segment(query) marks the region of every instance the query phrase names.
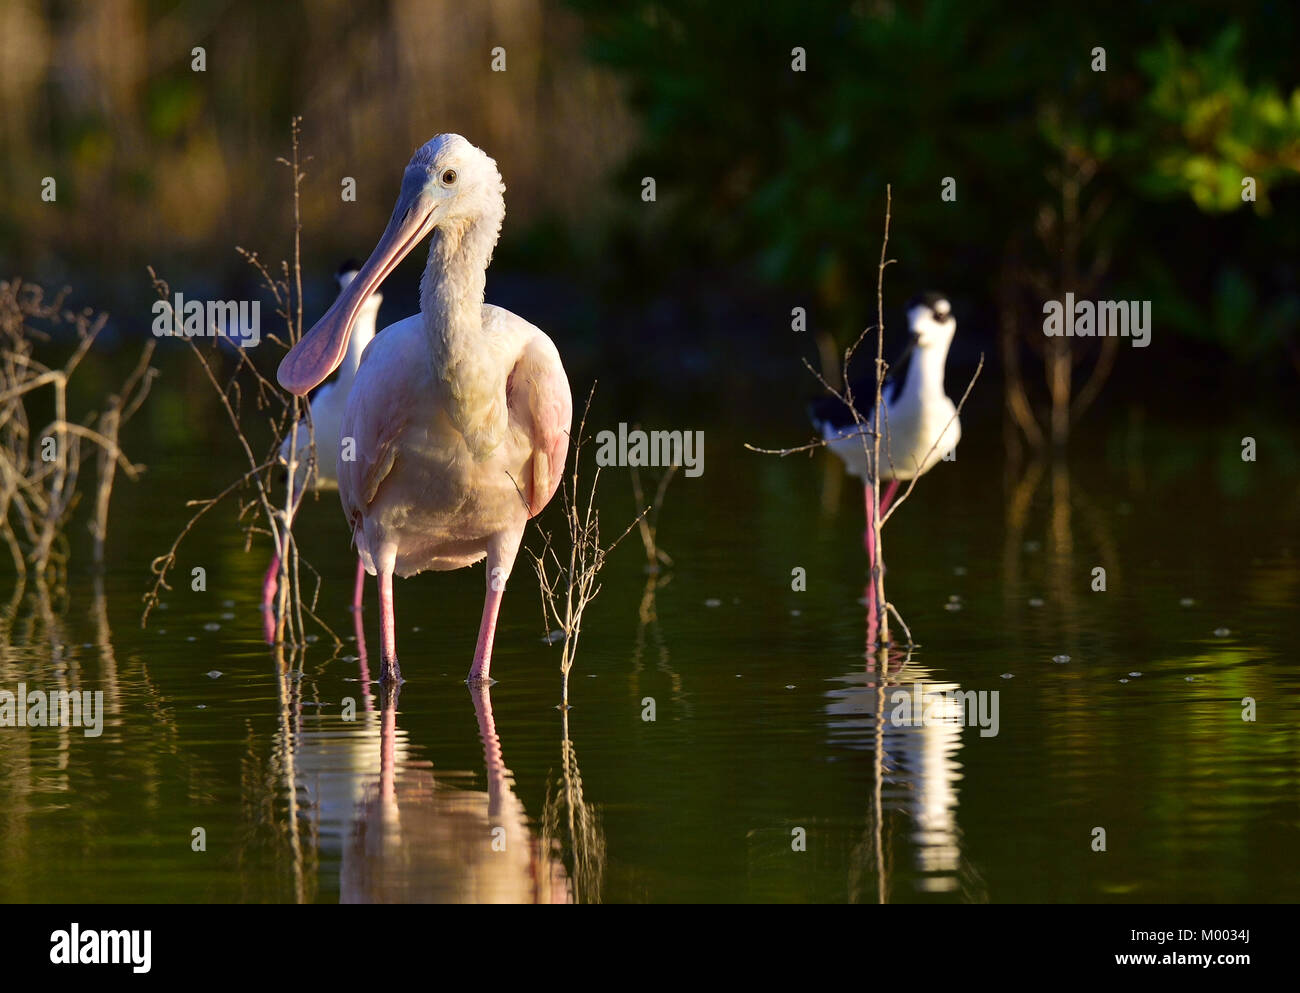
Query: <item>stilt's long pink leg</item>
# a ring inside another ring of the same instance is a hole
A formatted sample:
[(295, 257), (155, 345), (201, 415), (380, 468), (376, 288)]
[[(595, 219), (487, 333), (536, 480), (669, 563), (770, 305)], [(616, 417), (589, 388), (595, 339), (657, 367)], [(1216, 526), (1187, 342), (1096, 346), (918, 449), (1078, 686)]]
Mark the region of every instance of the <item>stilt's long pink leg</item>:
[(893, 480), (888, 485), (881, 501), (881, 511), (882, 515), (887, 512), (897, 492), (900, 485), (900, 480)]
[[(864, 497), (866, 524), (866, 531), (864, 535), (864, 546), (867, 552), (869, 568), (873, 567), (876, 560), (875, 535), (873, 512), (872, 487), (868, 483), (864, 488)], [(900, 480), (893, 480), (886, 486), (881, 498), (881, 512), (882, 516), (887, 512), (898, 490), (900, 484)]]
[(873, 494), (871, 485), (869, 483), (864, 486), (864, 497), (866, 528), (864, 535), (864, 547), (866, 551), (869, 565), (874, 562), (875, 554), (875, 543)]

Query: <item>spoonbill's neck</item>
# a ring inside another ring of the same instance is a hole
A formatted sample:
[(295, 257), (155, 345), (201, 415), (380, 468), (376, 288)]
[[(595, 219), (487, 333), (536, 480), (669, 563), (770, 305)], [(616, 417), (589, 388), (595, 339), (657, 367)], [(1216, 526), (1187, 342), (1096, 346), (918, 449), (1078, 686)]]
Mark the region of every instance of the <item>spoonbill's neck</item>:
[(472, 219), (441, 224), (433, 233), (428, 264), (421, 283), (421, 312), (428, 341), (433, 378), (448, 385), (444, 395), (448, 416), (465, 439), (475, 457), (484, 458), (499, 444), (507, 426), (506, 407), (495, 400), (504, 392), (508, 371), (492, 348), (484, 348), (483, 306), (487, 266), (496, 243), (504, 213), (503, 200)]
[(482, 314), (487, 268), (498, 237), (504, 210), (503, 203), (499, 212), (485, 213), (473, 219), (448, 222), (440, 225), (433, 231), (428, 262), (421, 283), (421, 310), (436, 372), (444, 374), (463, 364), (481, 349), (477, 348), (482, 331)]

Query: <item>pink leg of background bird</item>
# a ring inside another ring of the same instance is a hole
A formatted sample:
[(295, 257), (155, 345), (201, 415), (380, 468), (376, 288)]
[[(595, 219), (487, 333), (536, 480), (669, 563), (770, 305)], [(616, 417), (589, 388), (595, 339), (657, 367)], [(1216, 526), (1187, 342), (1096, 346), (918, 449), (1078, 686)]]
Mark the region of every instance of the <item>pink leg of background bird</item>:
[(357, 561), (353, 598), (351, 608), (355, 612), (361, 611), (363, 604), (363, 597), (364, 583), (366, 575), (365, 570), (359, 557)]
[[(864, 495), (866, 522), (866, 530), (864, 536), (864, 544), (868, 557), (869, 567), (873, 567), (876, 559), (875, 548), (875, 533), (873, 512), (872, 489), (869, 485), (864, 488)], [(900, 484), (900, 480), (893, 480), (886, 487), (881, 497), (881, 516), (887, 512)]]
[[(264, 634), (268, 644), (274, 643), (276, 629), (274, 603), (278, 587), (281, 558), (278, 553), (273, 556), (264, 579), (262, 594), (262, 609), (264, 613)], [(302, 495), (300, 491), (289, 515), (287, 527), (292, 528), (292, 521), (301, 502)]]

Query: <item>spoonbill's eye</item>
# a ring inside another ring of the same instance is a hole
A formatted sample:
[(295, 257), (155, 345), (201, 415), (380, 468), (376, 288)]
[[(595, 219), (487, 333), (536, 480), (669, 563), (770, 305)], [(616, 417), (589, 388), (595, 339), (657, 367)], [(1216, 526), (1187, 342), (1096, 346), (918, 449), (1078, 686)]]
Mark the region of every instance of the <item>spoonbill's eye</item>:
[(456, 171), (452, 169), (448, 169), (442, 174), (441, 181), (444, 185), (449, 187), (455, 184), (457, 180), (457, 175)]

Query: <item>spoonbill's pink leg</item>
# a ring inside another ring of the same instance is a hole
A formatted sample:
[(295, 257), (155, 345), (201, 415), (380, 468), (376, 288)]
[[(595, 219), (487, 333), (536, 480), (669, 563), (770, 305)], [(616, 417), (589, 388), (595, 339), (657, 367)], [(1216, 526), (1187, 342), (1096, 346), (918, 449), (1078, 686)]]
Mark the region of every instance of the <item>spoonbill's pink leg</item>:
[(489, 680), (489, 675), (495, 631), (500, 606), (522, 535), (522, 526), (517, 533), (508, 532), (499, 534), (490, 539), (486, 561), (486, 582), (487, 588), (483, 613), (474, 658), (467, 681), (472, 683)]
[(361, 611), (363, 604), (363, 598), (364, 582), (366, 574), (365, 569), (360, 559), (358, 557), (355, 577), (354, 592), (351, 607), (353, 611)]
[(398, 684), (402, 681), (396, 653), (395, 615), (392, 585), (392, 576), (395, 559), (395, 548), (384, 548), (376, 561), (380, 606), (381, 650), (381, 682), (392, 685)]
[[(489, 675), (495, 630), (500, 606), (504, 590), (504, 583), (496, 584), (490, 582), (485, 602), (474, 658), (468, 679), (469, 683), (485, 682), (489, 679)], [(500, 587), (493, 589), (494, 584)]]

